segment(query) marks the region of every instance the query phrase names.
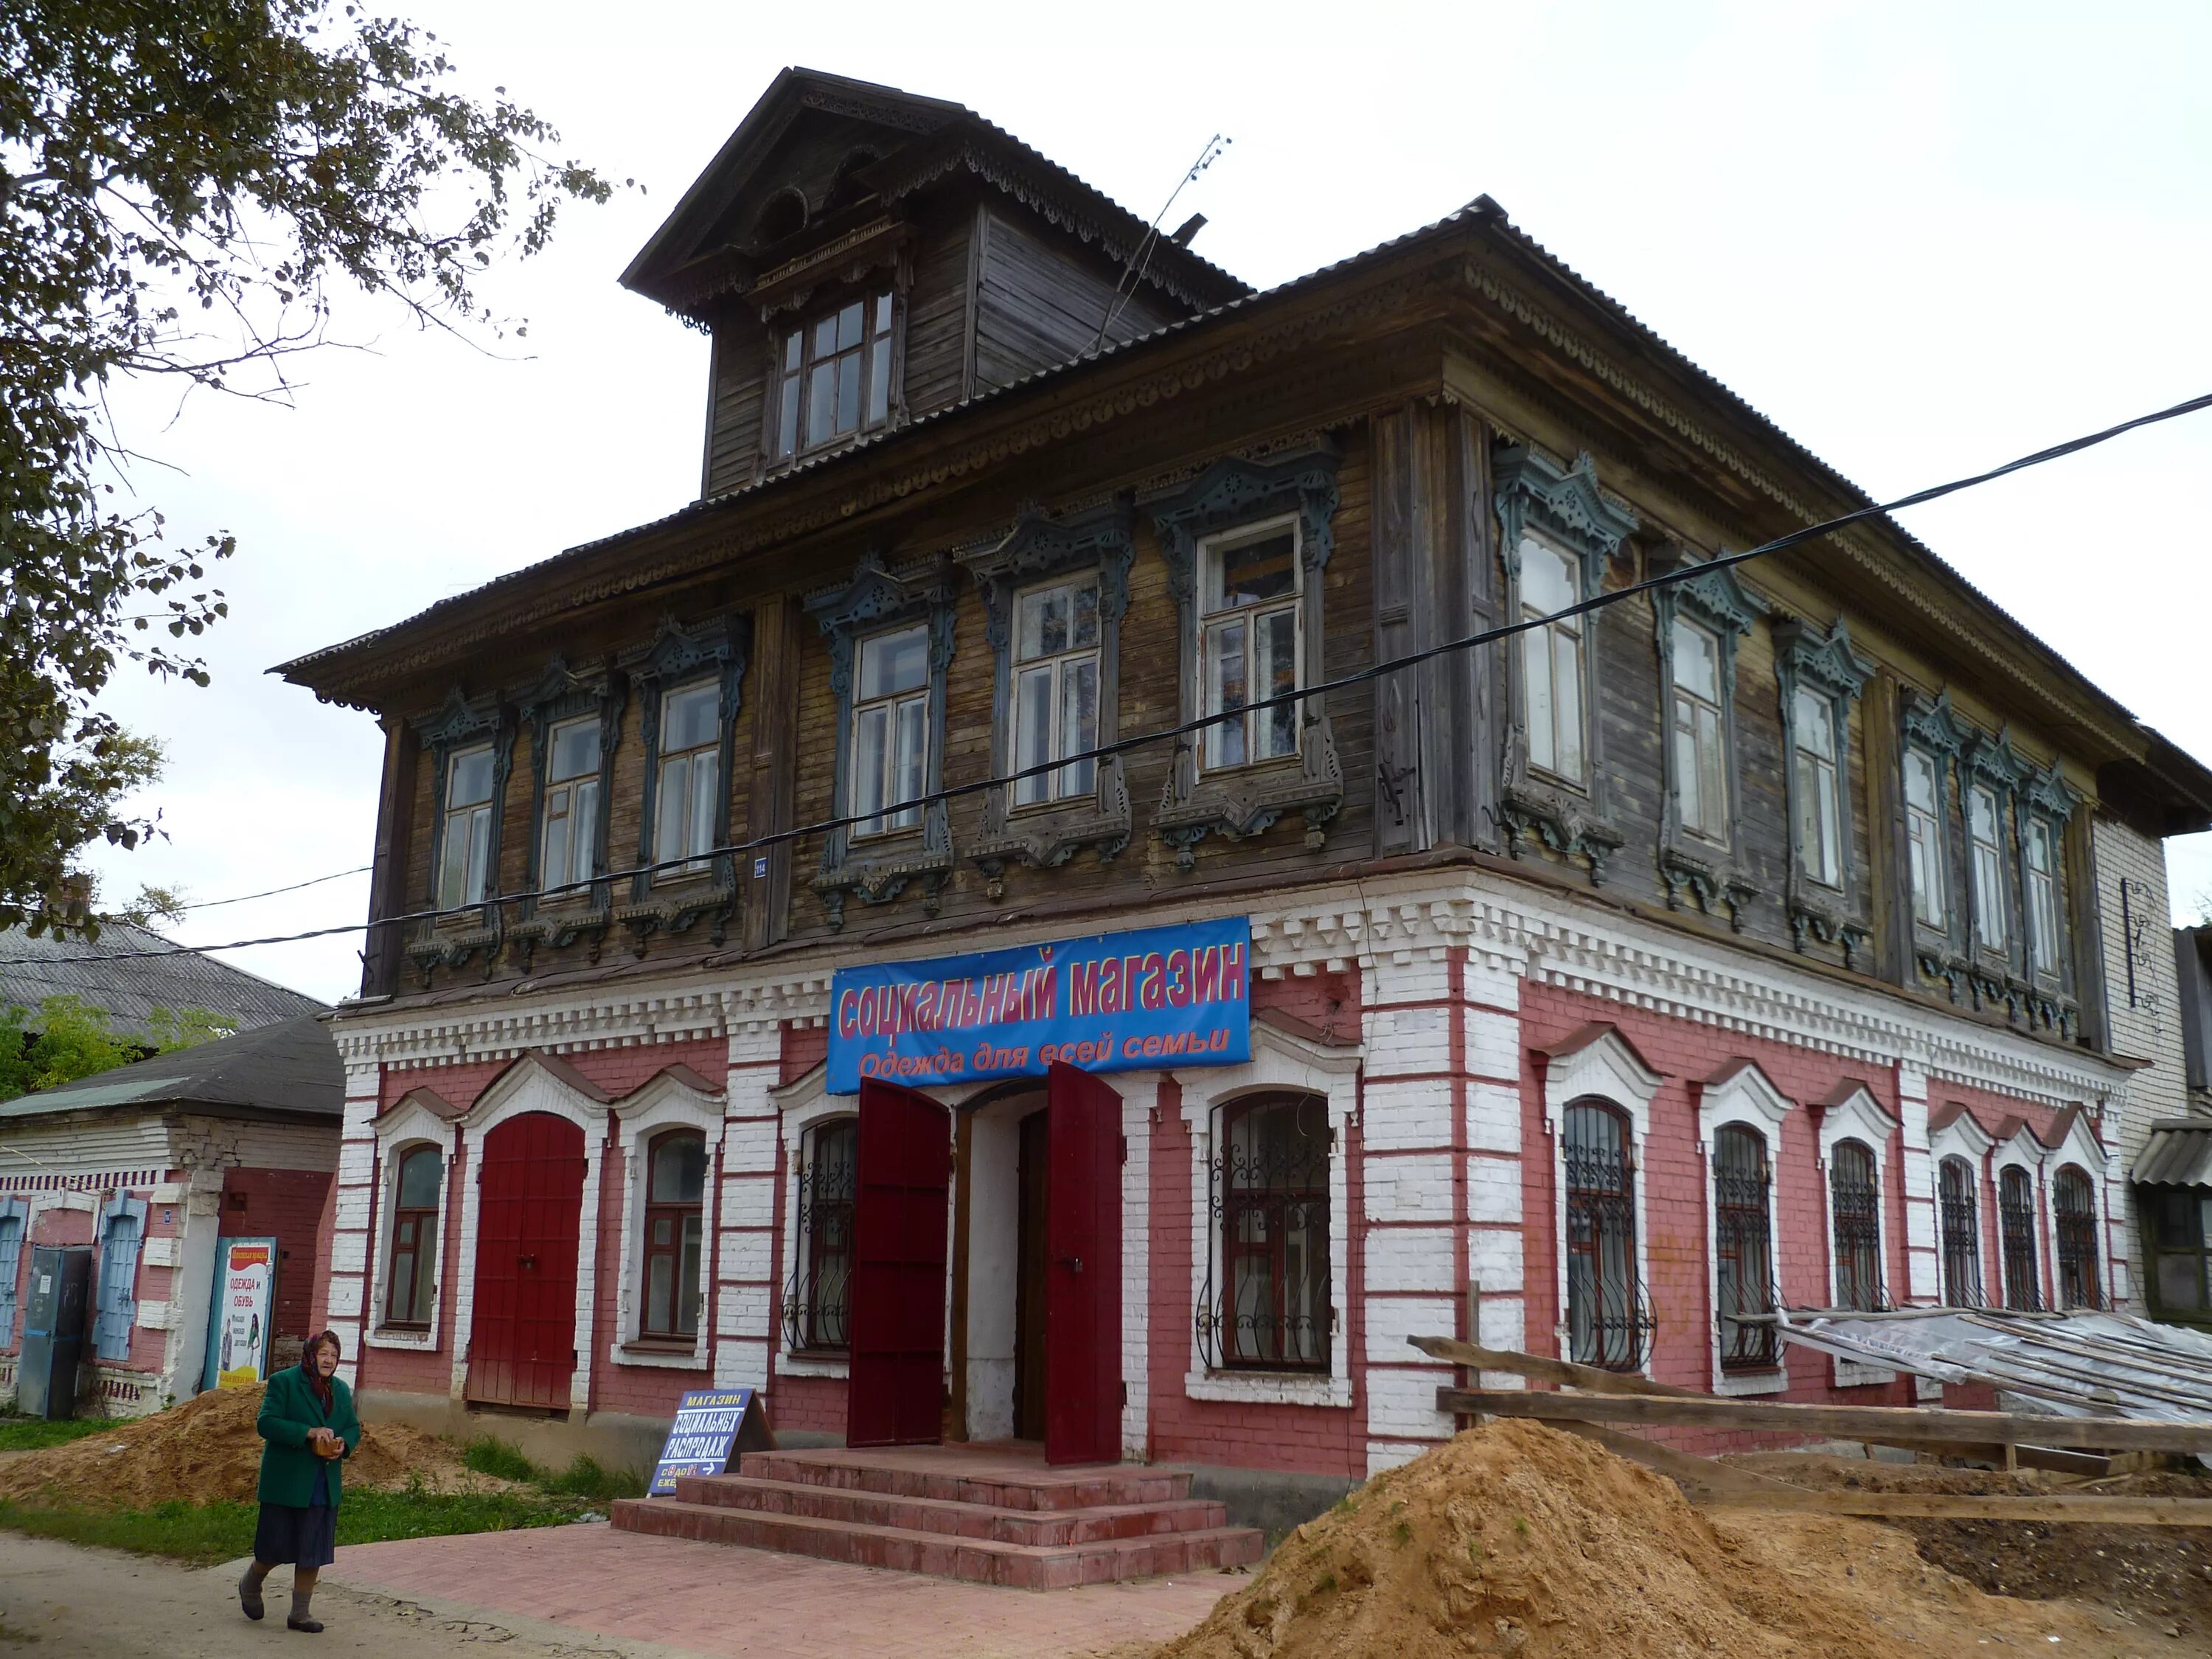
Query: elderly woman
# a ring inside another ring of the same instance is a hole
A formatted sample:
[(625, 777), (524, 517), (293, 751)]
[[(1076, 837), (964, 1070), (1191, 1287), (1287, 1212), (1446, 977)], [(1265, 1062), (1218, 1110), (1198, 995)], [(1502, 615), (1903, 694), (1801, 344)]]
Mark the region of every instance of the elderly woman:
[(289, 1563), (295, 1566), (288, 1629), (319, 1634), (324, 1626), (312, 1617), (311, 1598), (320, 1568), (334, 1559), (335, 1522), (341, 1491), (339, 1463), (359, 1446), (362, 1431), (347, 1385), (334, 1375), (343, 1353), (337, 1335), (326, 1330), (307, 1343), (300, 1365), (276, 1373), (268, 1384), (257, 1425), (264, 1446), (258, 1492), (261, 1507), (252, 1562), (238, 1586), (242, 1608), (251, 1620), (263, 1618), (262, 1583), (275, 1565)]

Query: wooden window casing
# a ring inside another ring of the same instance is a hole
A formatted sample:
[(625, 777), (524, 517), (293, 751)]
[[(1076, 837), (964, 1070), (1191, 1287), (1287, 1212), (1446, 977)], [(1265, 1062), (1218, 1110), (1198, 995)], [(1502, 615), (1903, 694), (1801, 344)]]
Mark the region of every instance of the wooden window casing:
[(1772, 1370), (1779, 1364), (1778, 1334), (1773, 1323), (1745, 1316), (1770, 1316), (1776, 1311), (1771, 1238), (1771, 1173), (1765, 1136), (1739, 1123), (1720, 1127), (1713, 1140), (1714, 1230), (1721, 1367), (1724, 1372)]
[(548, 895), (586, 885), (597, 871), (601, 763), (601, 720), (596, 714), (556, 723), (548, 732), (538, 879)]
[(1966, 1158), (1954, 1156), (1943, 1158), (1939, 1170), (1938, 1192), (1942, 1297), (1946, 1306), (1978, 1308), (1984, 1305), (1982, 1276), (1982, 1255), (1976, 1171)]
[(721, 777), (721, 690), (715, 680), (672, 689), (665, 695), (661, 709), (657, 757), (658, 776), (653, 798), (655, 864), (673, 866), (655, 872), (659, 880), (704, 869), (714, 847)]
[(2146, 1291), (2150, 1306), (2161, 1316), (2197, 1324), (2212, 1323), (2212, 1194), (2196, 1188), (2146, 1188), (2138, 1189), (2147, 1254)]
[(2044, 977), (2055, 979), (2060, 975), (2059, 853), (2052, 830), (2040, 817), (2029, 816), (2023, 827), (2022, 854), (2027, 937), (2031, 969)]
[(1796, 690), (1792, 732), (1797, 814), (1799, 869), (1807, 878), (1826, 889), (1844, 887), (1844, 829), (1837, 711), (1832, 698), (1808, 688)]
[(1881, 1311), (1887, 1304), (1882, 1267), (1879, 1164), (1871, 1149), (1854, 1139), (1838, 1141), (1830, 1152), (1829, 1180), (1836, 1303), (1839, 1308), (1860, 1311)]
[(854, 837), (878, 836), (911, 829), (921, 823), (929, 775), (931, 674), (928, 626), (918, 623), (862, 638), (858, 643), (852, 719), (850, 799)]
[(2100, 1309), (2106, 1304), (2101, 1285), (2095, 1192), (2088, 1176), (2076, 1166), (2062, 1169), (2053, 1182), (2052, 1201), (2060, 1308)]
[(775, 383), (769, 401), (771, 463), (785, 462), (799, 454), (888, 424), (891, 411), (896, 306), (892, 292), (884, 290), (849, 301), (784, 332), (776, 346)]
[(2009, 934), (2007, 910), (2002, 816), (1997, 793), (1987, 785), (1975, 784), (1967, 793), (1967, 823), (1975, 905), (1974, 924), (1977, 944), (1984, 950), (2001, 952), (2008, 948)]
[(1247, 705), (1296, 691), (1304, 684), (1302, 629), (1304, 568), (1298, 519), (1295, 515), (1206, 538), (1199, 547), (1199, 653), (1203, 714), (1220, 717), (1203, 732), (1202, 767), (1212, 771), (1297, 756), (1302, 712), (1295, 701), (1255, 711)]
[[(1099, 730), (1102, 625), (1100, 579), (1095, 572), (1024, 590), (1013, 599), (1011, 716), (1012, 765), (1017, 773), (1097, 748)], [(1018, 777), (1012, 788), (1017, 809), (1095, 794), (1097, 762), (1084, 758), (1053, 771)]]
[(1948, 923), (1948, 866), (1944, 827), (1945, 814), (1942, 766), (1935, 757), (1921, 747), (1908, 745), (1903, 754), (1908, 862), (1913, 916), (1917, 924), (1942, 930)]
[(0, 1213), (0, 1348), (14, 1342), (21, 1250), (25, 1237), (26, 1220), (21, 1214)]
[(645, 1340), (695, 1341), (699, 1329), (704, 1192), (708, 1161), (704, 1136), (696, 1130), (677, 1129), (660, 1133), (647, 1146), (640, 1334)]
[(1674, 772), (1680, 828), (1720, 847), (1729, 844), (1731, 817), (1727, 722), (1723, 705), (1723, 648), (1718, 635), (1711, 629), (1679, 617), (1673, 622), (1671, 740), (1674, 748)]
[(1999, 1182), (1999, 1219), (2006, 1307), (2016, 1310), (2039, 1311), (2043, 1307), (2038, 1252), (2034, 1185), (2027, 1170), (2013, 1165), (2002, 1170)]
[(485, 743), (455, 750), (447, 757), (440, 839), (439, 909), (453, 910), (483, 902), (491, 896), (496, 876), (491, 863), (496, 790), (494, 744)]
[(434, 1305), (437, 1237), (444, 1170), (443, 1154), (434, 1146), (417, 1146), (406, 1151), (399, 1160), (393, 1188), (392, 1222), (386, 1287), (386, 1328), (428, 1329)]
[(1518, 589), (1522, 622), (1540, 623), (1522, 634), (1519, 654), (1529, 766), (1536, 771), (1580, 788), (1588, 783), (1589, 738), (1585, 702), (1584, 620), (1580, 615), (1543, 620), (1582, 601), (1579, 561), (1533, 536), (1521, 543)]

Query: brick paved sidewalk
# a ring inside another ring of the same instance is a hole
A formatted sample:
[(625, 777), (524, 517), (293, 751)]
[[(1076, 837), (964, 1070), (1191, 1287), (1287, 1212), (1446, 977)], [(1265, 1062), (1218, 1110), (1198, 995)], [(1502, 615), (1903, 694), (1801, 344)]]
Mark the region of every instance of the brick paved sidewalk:
[(759, 1658), (898, 1656), (900, 1659), (1073, 1659), (1095, 1655), (1134, 1656), (1196, 1624), (1243, 1577), (1218, 1574), (1048, 1592), (1003, 1589), (799, 1557), (615, 1531), (603, 1523), (349, 1546), (339, 1550), (328, 1579), (350, 1587), (546, 1620), (592, 1633), (650, 1642), (705, 1655)]

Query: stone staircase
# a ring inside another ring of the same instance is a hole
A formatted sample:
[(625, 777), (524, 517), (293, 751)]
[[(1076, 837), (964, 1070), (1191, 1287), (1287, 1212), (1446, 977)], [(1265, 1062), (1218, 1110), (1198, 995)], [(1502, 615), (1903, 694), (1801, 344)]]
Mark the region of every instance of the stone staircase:
[(1251, 1565), (1264, 1553), (1261, 1532), (1228, 1527), (1223, 1504), (1189, 1498), (1189, 1471), (1139, 1465), (1050, 1467), (1029, 1446), (746, 1453), (736, 1474), (679, 1480), (674, 1498), (622, 1500), (613, 1507), (612, 1523), (619, 1529), (775, 1551), (1012, 1588), (1047, 1589)]

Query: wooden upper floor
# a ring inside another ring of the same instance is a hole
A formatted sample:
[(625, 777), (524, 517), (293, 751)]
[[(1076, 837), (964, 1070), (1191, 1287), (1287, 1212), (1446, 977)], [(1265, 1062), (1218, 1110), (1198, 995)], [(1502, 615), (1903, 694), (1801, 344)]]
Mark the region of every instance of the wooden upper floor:
[[(2105, 1047), (2092, 823), (2102, 812), (2160, 836), (2212, 820), (2212, 777), (2121, 709), (1893, 524), (1879, 519), (1731, 569), (1713, 560), (1865, 504), (1861, 495), (1533, 243), (1488, 200), (1369, 254), (1174, 327), (1164, 290), (1143, 333), (1097, 354), (1078, 325), (1059, 369), (987, 382), (973, 240), (961, 391), (924, 410), (911, 402), (925, 259), (892, 297), (896, 418), (779, 461), (768, 404), (742, 419), (751, 469), (706, 497), (665, 520), (562, 555), (283, 671), (325, 696), (376, 710), (388, 733), (375, 899), (368, 994), (455, 995), (493, 981), (781, 951), (836, 936), (853, 948), (1027, 915), (1089, 927), (1134, 904), (1271, 889), (1387, 861), (1463, 862), (1572, 889), (1686, 930), (2061, 1041)], [(1092, 243), (966, 185), (913, 220), (992, 240), (1011, 225), (1045, 264), (1024, 304), (1113, 286)], [(762, 163), (745, 188), (791, 176), (824, 238), (850, 236), (836, 180), (888, 176), (798, 121), (777, 141), (813, 159)], [(678, 270), (738, 269), (707, 231), (624, 280), (670, 299)], [(720, 293), (774, 293), (787, 238)], [(737, 319), (772, 362), (780, 312)], [(702, 182), (670, 222), (716, 224)], [(733, 370), (718, 326), (715, 409)]]

